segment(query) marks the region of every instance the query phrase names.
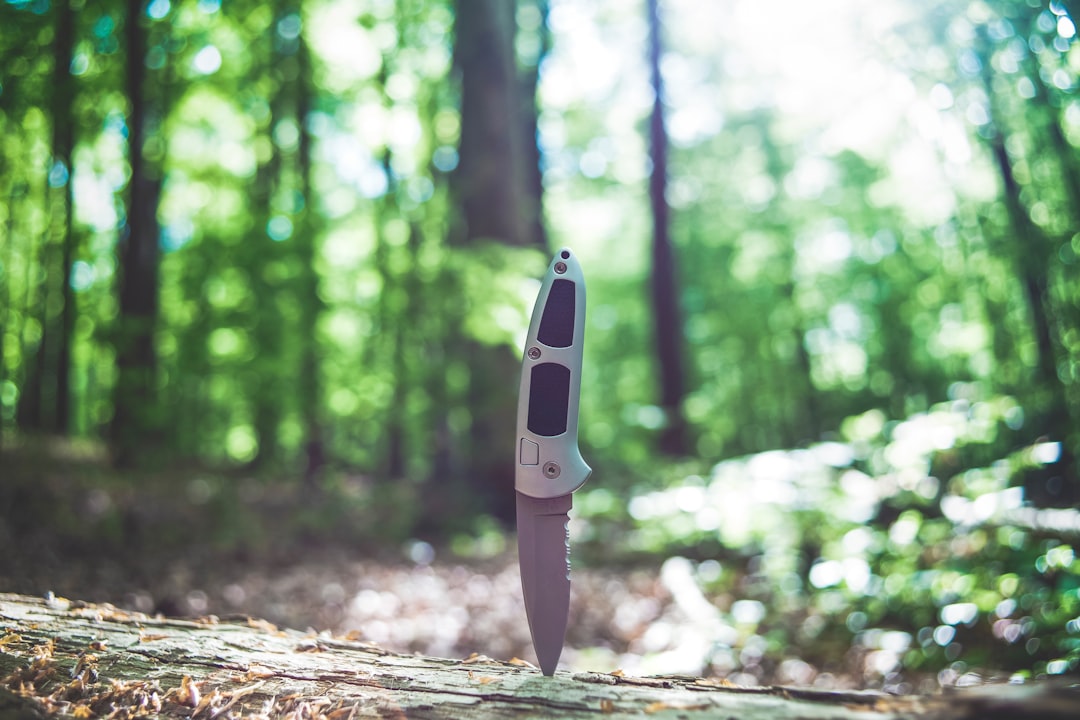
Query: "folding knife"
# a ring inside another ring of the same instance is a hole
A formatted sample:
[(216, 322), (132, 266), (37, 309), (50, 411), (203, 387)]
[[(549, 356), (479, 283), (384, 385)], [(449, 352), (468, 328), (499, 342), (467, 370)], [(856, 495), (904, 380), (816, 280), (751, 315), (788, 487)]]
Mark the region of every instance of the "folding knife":
[(579, 453), (578, 442), (578, 417), (584, 331), (585, 283), (577, 258), (566, 247), (558, 252), (548, 268), (534, 307), (526, 343), (519, 390), (515, 476), (519, 561), (525, 604), (533, 645), (543, 673), (550, 677), (554, 672), (564, 644), (570, 601), (568, 512), (572, 506), (571, 493), (584, 484), (592, 472)]

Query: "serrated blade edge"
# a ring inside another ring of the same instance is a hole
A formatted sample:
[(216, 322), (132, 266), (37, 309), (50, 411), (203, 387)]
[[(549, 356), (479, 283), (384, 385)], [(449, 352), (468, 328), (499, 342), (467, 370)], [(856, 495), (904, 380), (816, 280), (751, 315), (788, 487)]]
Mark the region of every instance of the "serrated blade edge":
[(519, 563), (527, 616), (534, 647), (541, 669), (545, 675), (553, 675), (563, 648), (569, 612), (570, 584), (568, 513), (572, 506), (572, 495), (567, 495), (550, 498), (536, 498), (517, 492), (517, 512)]

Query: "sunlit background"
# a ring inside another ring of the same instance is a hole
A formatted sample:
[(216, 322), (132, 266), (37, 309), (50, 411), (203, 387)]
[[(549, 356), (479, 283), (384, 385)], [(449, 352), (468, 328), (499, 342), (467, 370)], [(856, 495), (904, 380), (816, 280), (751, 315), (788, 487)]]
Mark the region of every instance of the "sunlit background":
[[(531, 306), (551, 250), (570, 245), (581, 258), (589, 293), (580, 441), (596, 475), (577, 497), (571, 535), (584, 570), (565, 662), (581, 668), (716, 674), (736, 681), (910, 688), (1080, 671), (1080, 560), (1076, 559), (1080, 381), (1080, 59), (1072, 2), (931, 0), (660, 2), (655, 29), (646, 4), (604, 0), (519, 0), (504, 6), (411, 0), (4, 1), (0, 6), (0, 416), (0, 474), (70, 502), (72, 516), (38, 524), (51, 535), (125, 544), (148, 505), (152, 526), (171, 493), (219, 549), (255, 551), (295, 536), (392, 557), (426, 572), (446, 558), (498, 566), (487, 580), (386, 573), (387, 586), (322, 579), (308, 623), (365, 628), (373, 640), (438, 655), (482, 640), (504, 654), (523, 653), (516, 604), (478, 641), (467, 628), (492, 588), (516, 592), (503, 505), (504, 433)], [(669, 207), (683, 395), (666, 404), (656, 329), (654, 207)], [(525, 197), (517, 221), (532, 233), (513, 237), (477, 231), (503, 199), (471, 196), (487, 162)], [(235, 578), (215, 590), (175, 588), (183, 612), (246, 607), (256, 591)], [(491, 95), (507, 92), (518, 139), (499, 146), (499, 122), (464, 110), (470, 77)], [(432, 587), (459, 588), (452, 622), (440, 624), (401, 598)], [(649, 197), (656, 148), (649, 117), (660, 110), (669, 154), (663, 198)], [(461, 50), (462, 25), (479, 7), (495, 40)], [(662, 43), (660, 108), (647, 43), (658, 27)], [(144, 53), (132, 80), (130, 27), (137, 16)], [(122, 596), (152, 610), (161, 591), (139, 589)], [(626, 603), (590, 614), (588, 597), (607, 594)], [(658, 437), (685, 425), (684, 443), (674, 453)], [(292, 620), (305, 615), (270, 604), (258, 610)], [(136, 500), (133, 487), (154, 488), (151, 501)], [(24, 528), (8, 517), (0, 540)], [(131, 136), (138, 131), (143, 151), (134, 163)]]

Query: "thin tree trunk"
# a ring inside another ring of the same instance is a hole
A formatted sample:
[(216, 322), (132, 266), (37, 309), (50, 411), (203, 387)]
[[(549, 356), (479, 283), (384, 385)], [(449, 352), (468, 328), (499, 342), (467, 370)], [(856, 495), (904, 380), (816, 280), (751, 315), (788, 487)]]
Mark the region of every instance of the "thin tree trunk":
[(252, 66), (252, 82), (267, 83), (268, 119), (266, 125), (267, 140), (271, 149), (269, 157), (257, 167), (251, 193), (253, 224), (247, 246), (252, 254), (245, 259), (255, 302), (251, 317), (251, 334), (257, 356), (240, 371), (247, 384), (246, 394), (251, 404), (251, 421), (257, 441), (257, 450), (249, 465), (252, 469), (265, 466), (280, 456), (278, 432), (282, 415), (282, 396), (273, 390), (282, 380), (281, 366), (284, 346), (283, 319), (279, 306), (280, 284), (267, 270), (281, 256), (281, 244), (269, 236), (268, 231), (275, 214), (275, 196), (284, 181), (282, 150), (274, 139), (275, 127), (287, 117), (285, 67), (297, 60), (287, 50), (278, 34), (279, 26), (290, 10), (282, 0), (266, 2), (273, 14), (270, 29), (252, 50), (257, 60)]
[(526, 229), (531, 237), (529, 242), (539, 247), (547, 247), (548, 242), (543, 210), (543, 178), (538, 137), (538, 117), (537, 92), (540, 68), (550, 49), (550, 31), (547, 25), (549, 10), (548, 0), (536, 0), (535, 4), (540, 16), (540, 26), (538, 30), (540, 45), (535, 64), (527, 67), (522, 73), (523, 139), (523, 154), (525, 162), (525, 197)]
[(1018, 269), (1027, 299), (1037, 351), (1037, 367), (1039, 382), (1046, 388), (1053, 388), (1061, 383), (1057, 375), (1047, 280), (1045, 239), (1030, 221), (1021, 199), (1021, 189), (1013, 173), (1011, 162), (1006, 149), (1003, 131), (999, 125), (989, 141), (997, 170), (1002, 183), (1002, 195), (1017, 242)]
[[(50, 292), (48, 270), (50, 266), (51, 248), (49, 233), (45, 231), (40, 238), (40, 244), (36, 253), (31, 250), (28, 254), (26, 278), (26, 314), (29, 319), (37, 319), (39, 331), (36, 343), (31, 343), (27, 337), (23, 336), (24, 350), (22, 355), (26, 369), (17, 409), (17, 423), (23, 431), (42, 432), (51, 429), (46, 410), (51, 393), (49, 389), (50, 380), (55, 380), (55, 375), (48, 373), (48, 359), (52, 343), (51, 321), (49, 316)], [(46, 182), (45, 201), (47, 205), (49, 194)], [(31, 322), (24, 322), (24, 330), (32, 326)]]
[[(378, 342), (370, 343), (367, 364), (391, 368), (392, 395), (382, 424), (381, 455), (377, 460), (382, 479), (389, 482), (400, 481), (404, 473), (406, 446), (404, 435), (404, 396), (408, 381), (402, 365), (404, 324), (402, 315), (403, 305), (407, 304), (402, 283), (402, 275), (394, 268), (399, 264), (391, 262), (390, 257), (395, 251), (386, 234), (387, 221), (394, 217), (400, 218), (401, 214), (398, 208), (400, 187), (393, 170), (393, 154), (388, 143), (383, 149), (381, 163), (387, 182), (387, 189), (383, 196), (375, 201), (372, 208), (375, 242), (373, 257), (375, 268), (382, 280), (382, 288), (376, 306), (376, 326), (378, 330)], [(393, 101), (386, 92), (386, 84), (391, 72), (390, 66), (400, 49), (400, 44), (393, 46), (384, 56), (378, 78), (384, 109), (389, 117), (393, 107)], [(400, 39), (404, 33), (400, 19), (396, 30)]]
[[(35, 408), (31, 401), (36, 393), (36, 389), (32, 383), (32, 367), (33, 351), (29, 348), (27, 330), (32, 310), (35, 287), (33, 276), (34, 261), (31, 241), (28, 237), (24, 260), (23, 289), (21, 304), (17, 305), (13, 290), (10, 308), (12, 312), (18, 307), (23, 311), (17, 315), (20, 321), (13, 334), (18, 343), (18, 355), (21, 359), (21, 374), (17, 376), (19, 391), (16, 401), (14, 426), (22, 432), (32, 429), (32, 424)], [(29, 185), (25, 183), (13, 184), (9, 207), (9, 238), (13, 237), (16, 227), (15, 220), (16, 200), (29, 195)], [(9, 243), (9, 255), (12, 251), (13, 243)]]
[(684, 367), (683, 324), (680, 306), (675, 253), (670, 233), (670, 208), (666, 199), (668, 164), (668, 140), (664, 122), (663, 81), (660, 65), (662, 52), (661, 21), (657, 0), (648, 0), (649, 34), (649, 61), (654, 97), (649, 127), (651, 169), (649, 192), (653, 220), (651, 293), (660, 386), (660, 406), (665, 412), (667, 423), (660, 436), (659, 449), (669, 455), (687, 455), (691, 449), (682, 405), (687, 391)]
[(69, 433), (71, 425), (71, 349), (77, 312), (71, 280), (71, 272), (75, 251), (75, 239), (73, 231), (73, 171), (74, 122), (73, 111), (75, 85), (70, 69), (75, 39), (74, 26), (74, 13), (68, 0), (63, 0), (57, 5), (58, 21), (54, 43), (55, 51), (52, 112), (53, 118), (53, 161), (63, 165), (67, 176), (65, 184), (55, 192), (59, 196), (53, 204), (60, 209), (54, 213), (54, 220), (59, 226), (61, 260), (58, 278), (60, 282), (61, 310), (56, 365), (55, 430), (64, 435)]
[[(795, 347), (795, 373), (783, 368), (784, 377), (777, 379), (777, 387), (790, 389), (790, 399), (782, 399), (782, 404), (790, 407), (787, 412), (781, 410), (780, 425), (788, 429), (783, 445), (794, 448), (807, 440), (820, 440), (823, 428), (817, 392), (812, 375), (812, 361), (806, 346), (806, 322), (803, 313), (796, 300), (796, 280), (795, 273), (796, 255), (794, 233), (790, 214), (779, 194), (770, 204), (768, 225), (782, 240), (781, 264), (786, 281), (780, 286), (780, 294), (787, 302), (794, 320), (791, 327), (791, 334)], [(791, 162), (785, 159), (782, 149), (775, 140), (775, 114), (768, 110), (762, 110), (758, 117), (766, 160), (766, 171), (776, 187), (782, 187), (784, 178), (791, 171)], [(779, 365), (783, 366), (783, 358), (776, 358)]]
[(119, 278), (119, 326), (116, 343), (117, 380), (114, 395), (114, 414), (112, 428), (114, 460), (118, 465), (131, 465), (154, 438), (157, 423), (156, 392), (157, 359), (154, 341), (158, 315), (159, 226), (156, 217), (161, 181), (143, 157), (143, 148), (153, 112), (147, 94), (146, 63), (147, 31), (140, 22), (143, 6), (142, 0), (127, 0), (124, 34), (127, 53), (125, 87), (129, 102), (128, 131), (129, 161), (131, 172), (126, 223), (121, 240), (118, 270)]
[[(1067, 139), (1063, 127), (1065, 119), (1059, 103), (1055, 104), (1051, 99), (1054, 90), (1045, 80), (1039, 70), (1038, 59), (1028, 59), (1034, 66), (1030, 74), (1036, 94), (1032, 99), (1032, 104), (1042, 110), (1051, 152), (1059, 166), (1066, 200), (1063, 209), (1068, 215), (1070, 223), (1064, 235), (1055, 239), (1062, 245), (1067, 245), (1080, 222), (1080, 162), (1076, 150)], [(1051, 287), (1056, 286), (1059, 291), (1056, 304), (1058, 312), (1058, 336), (1065, 335), (1068, 327), (1075, 327), (1080, 320), (1080, 308), (1067, 290), (1069, 277), (1072, 271), (1063, 268), (1064, 279), (1060, 273), (1051, 279), (1048, 272), (1047, 282)], [(1066, 380), (1061, 380), (1064, 387), (1062, 400), (1071, 423), (1075, 426), (1080, 420), (1080, 388)], [(1077, 353), (1072, 351), (1073, 345), (1063, 341), (1058, 348), (1060, 355), (1059, 362), (1067, 367), (1077, 361)], [(1046, 296), (1049, 301), (1054, 299), (1048, 287)], [(1035, 14), (1031, 12), (1030, 17), (1034, 26)], [(1052, 259), (1056, 267), (1062, 266), (1057, 260)], [(1080, 500), (1080, 486), (1077, 486), (1078, 498)]]
[[(305, 484), (314, 487), (326, 460), (322, 423), (320, 415), (322, 390), (318, 357), (317, 329), (323, 305), (318, 293), (318, 277), (316, 269), (316, 211), (312, 188), (312, 163), (313, 139), (307, 121), (312, 109), (314, 91), (310, 52), (304, 31), (298, 37), (297, 119), (300, 129), (298, 152), (298, 167), (300, 192), (304, 200), (304, 207), (298, 217), (296, 239), (300, 260), (299, 295), (301, 344), (298, 381), (300, 414), (305, 434)], [(295, 11), (302, 16), (301, 6), (298, 2)]]
[[(978, 33), (979, 53), (983, 68), (982, 79), (990, 101), (990, 118), (993, 130), (989, 139), (990, 147), (1002, 185), (1002, 196), (1015, 237), (1015, 264), (1027, 301), (1036, 348), (1035, 389), (1034, 397), (1039, 410), (1030, 426), (1036, 436), (1062, 440), (1067, 438), (1070, 425), (1068, 398), (1069, 387), (1058, 375), (1059, 351), (1063, 346), (1056, 324), (1057, 317), (1051, 294), (1049, 269), (1052, 261), (1052, 252), (1047, 237), (1031, 220), (1021, 196), (1022, 189), (1014, 174), (1006, 146), (1005, 128), (993, 104), (993, 81), (989, 50), (990, 42), (986, 28), (980, 26)], [(1080, 479), (1077, 475), (1075, 460), (1071, 452), (1065, 451), (1059, 463), (1028, 474), (1025, 489), (1029, 500), (1039, 505), (1061, 506), (1075, 503), (1080, 497)]]
[[(390, 261), (390, 256), (395, 250), (387, 240), (385, 228), (396, 207), (397, 181), (393, 178), (391, 151), (386, 147), (381, 163), (388, 179), (388, 192), (375, 202), (372, 210), (375, 237), (374, 264), (383, 284), (376, 307), (376, 320), (378, 331), (378, 342), (371, 343), (366, 364), (392, 368), (392, 398), (386, 410), (382, 431), (382, 453), (379, 462), (382, 479), (389, 481), (399, 480), (403, 476), (405, 460), (404, 420), (404, 394), (408, 380), (402, 366), (404, 324), (402, 320), (403, 304), (407, 303), (400, 274), (391, 268), (397, 264)], [(385, 74), (380, 79), (385, 83)]]
[[(12, 183), (8, 196), (7, 213), (4, 224), (1, 245), (5, 251), (1, 260), (3, 270), (0, 273), (0, 331), (0, 454), (4, 449), (4, 443), (8, 421), (8, 411), (3, 402), (3, 393), (9, 376), (6, 360), (6, 341), (7, 335), (14, 325), (15, 313), (15, 301), (12, 284), (9, 280), (13, 268), (15, 215), (16, 183)], [(18, 337), (17, 333), (12, 332), (12, 337)], [(0, 130), (7, 130), (1, 124)]]
[[(817, 394), (812, 375), (812, 363), (809, 352), (806, 347), (806, 327), (795, 297), (795, 281), (784, 282), (781, 290), (783, 295), (792, 308), (796, 319), (791, 329), (792, 337), (795, 347), (795, 358), (797, 371), (792, 379), (794, 387), (793, 410), (787, 422), (792, 429), (788, 446), (795, 447), (806, 441), (816, 441), (821, 439), (823, 428)], [(794, 408), (801, 407), (801, 413)]]

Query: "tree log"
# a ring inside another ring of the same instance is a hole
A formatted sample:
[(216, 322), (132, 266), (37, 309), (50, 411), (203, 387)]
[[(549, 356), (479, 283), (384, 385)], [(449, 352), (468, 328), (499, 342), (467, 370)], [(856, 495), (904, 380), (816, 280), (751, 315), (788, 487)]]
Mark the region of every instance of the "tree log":
[(1080, 716), (1080, 688), (1061, 684), (997, 685), (924, 696), (892, 696), (875, 692), (845, 692), (783, 687), (744, 687), (693, 677), (629, 677), (618, 673), (558, 673), (550, 679), (522, 660), (497, 661), (480, 655), (458, 660), (396, 654), (351, 636), (341, 637), (279, 629), (264, 620), (203, 618), (196, 620), (169, 619), (53, 597), (43, 599), (0, 593), (0, 719), (55, 716), (77, 717), (302, 718), (429, 718), (461, 720), (510, 717), (595, 718), (689, 718), (890, 720), (904, 718), (1075, 718)]

